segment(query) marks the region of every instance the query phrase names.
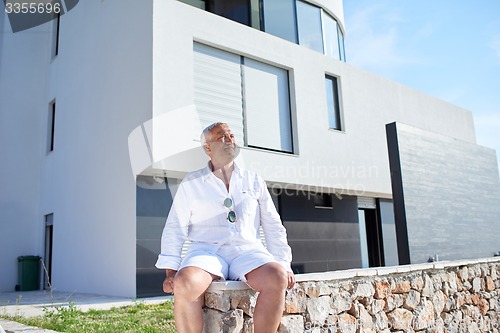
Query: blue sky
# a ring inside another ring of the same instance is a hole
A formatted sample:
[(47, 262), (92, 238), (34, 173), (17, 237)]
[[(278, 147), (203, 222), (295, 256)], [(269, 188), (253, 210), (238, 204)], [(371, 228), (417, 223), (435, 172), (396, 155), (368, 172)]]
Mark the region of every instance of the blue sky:
[(477, 144), (497, 150), (497, 161), (500, 154), (500, 0), (477, 0), (473, 1), (447, 0), (343, 0), (346, 30), (345, 44), (347, 63), (381, 75), (463, 108), (470, 110), (473, 114), (476, 132)]

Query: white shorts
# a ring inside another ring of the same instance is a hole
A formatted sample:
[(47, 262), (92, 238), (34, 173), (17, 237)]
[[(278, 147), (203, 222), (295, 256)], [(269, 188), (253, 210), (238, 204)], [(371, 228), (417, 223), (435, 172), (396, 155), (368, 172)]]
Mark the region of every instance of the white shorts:
[(194, 266), (202, 269), (212, 274), (220, 277), (224, 280), (237, 280), (246, 281), (245, 275), (255, 269), (265, 264), (272, 262), (277, 262), (271, 254), (264, 247), (258, 246), (249, 247), (248, 245), (243, 246), (231, 245), (222, 245), (215, 253), (207, 250), (197, 250), (189, 251), (183, 259), (179, 268), (179, 270), (185, 267)]

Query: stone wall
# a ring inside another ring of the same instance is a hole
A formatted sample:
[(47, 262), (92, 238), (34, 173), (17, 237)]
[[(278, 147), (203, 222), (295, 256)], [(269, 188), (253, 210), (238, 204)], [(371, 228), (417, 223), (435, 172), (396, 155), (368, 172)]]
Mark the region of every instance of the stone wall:
[[(343, 271), (297, 275), (297, 284), (287, 292), (285, 308), (278, 332), (444, 332), (500, 332), (500, 258), (488, 258), (477, 260), (469, 260)], [(258, 294), (242, 282), (229, 281), (225, 282), (214, 282), (205, 295), (205, 303), (204, 312), (206, 333), (223, 332), (228, 333), (253, 332), (252, 315)]]

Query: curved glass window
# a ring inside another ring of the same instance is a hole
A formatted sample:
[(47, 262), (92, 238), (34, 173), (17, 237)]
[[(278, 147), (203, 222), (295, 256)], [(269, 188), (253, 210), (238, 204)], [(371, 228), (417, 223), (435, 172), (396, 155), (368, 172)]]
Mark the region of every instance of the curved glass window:
[(297, 28), (295, 18), (296, 17), (295, 10), (295, 0), (272, 0), (268, 1), (263, 1), (263, 30), (268, 33), (281, 38), (285, 39), (294, 43), (298, 43), (297, 36)]
[(340, 30), (339, 28), (339, 40), (340, 54), (341, 60), (345, 62), (346, 60), (345, 54), (344, 41), (344, 36)]
[(213, 13), (254, 28), (325, 54), (338, 60), (345, 61), (344, 37), (337, 21), (323, 9), (305, 1), (295, 0), (178, 0), (193, 6)]
[(325, 54), (334, 58), (341, 61), (339, 46), (340, 41), (337, 21), (333, 19), (330, 15), (324, 13), (323, 18), (324, 28), (325, 50)]
[(316, 51), (323, 53), (323, 38), (321, 22), (321, 9), (317, 7), (307, 4), (301, 1), (297, 1), (297, 22), (299, 38), (299, 44), (307, 47)]

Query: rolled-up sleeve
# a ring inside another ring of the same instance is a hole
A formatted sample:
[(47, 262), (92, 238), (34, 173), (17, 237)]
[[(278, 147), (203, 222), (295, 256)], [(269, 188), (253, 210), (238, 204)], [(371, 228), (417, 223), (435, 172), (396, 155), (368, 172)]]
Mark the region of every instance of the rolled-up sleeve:
[(173, 202), (163, 230), (161, 241), (161, 252), (159, 255), (155, 267), (162, 269), (169, 269), (178, 270), (181, 262), (181, 254), (183, 245), (186, 240), (190, 216), (190, 210), (186, 184), (183, 180), (179, 186)]
[(291, 249), (288, 243), (286, 230), (282, 223), (273, 201), (264, 180), (258, 176), (260, 191), (259, 205), (260, 213), (261, 225), (263, 229), (267, 248), (268, 250), (281, 265), (288, 271), (292, 271), (291, 267), (292, 255)]

